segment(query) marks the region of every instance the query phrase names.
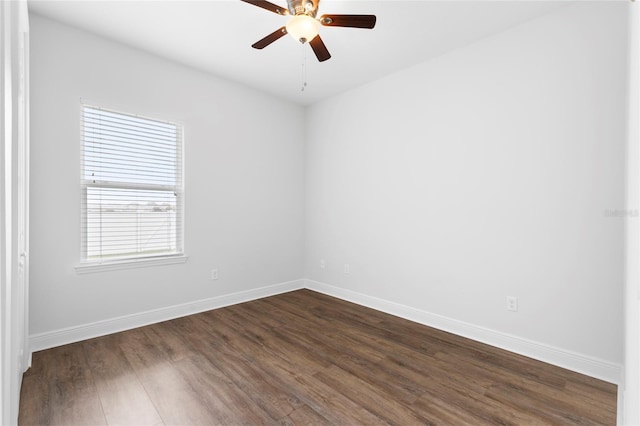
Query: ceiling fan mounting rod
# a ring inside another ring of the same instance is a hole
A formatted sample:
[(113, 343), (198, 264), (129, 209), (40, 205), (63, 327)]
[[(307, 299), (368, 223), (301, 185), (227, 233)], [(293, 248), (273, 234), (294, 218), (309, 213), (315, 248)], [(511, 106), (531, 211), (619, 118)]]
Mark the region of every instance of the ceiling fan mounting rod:
[(287, 0), (287, 4), (290, 15), (299, 15), (304, 14), (309, 16), (315, 18), (320, 0)]

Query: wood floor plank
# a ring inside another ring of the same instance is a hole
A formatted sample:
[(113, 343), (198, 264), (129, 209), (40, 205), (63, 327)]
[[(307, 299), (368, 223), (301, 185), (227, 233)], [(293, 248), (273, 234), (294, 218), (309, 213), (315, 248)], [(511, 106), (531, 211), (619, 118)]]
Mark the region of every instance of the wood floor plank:
[[(508, 365), (498, 366), (493, 362), (488, 363), (479, 361), (460, 354), (437, 354), (434, 364), (445, 371), (450, 370), (452, 361), (459, 365), (465, 365), (465, 377), (483, 377), (494, 385), (501, 385), (515, 389), (524, 389), (544, 395), (555, 402), (572, 405), (575, 412), (589, 412), (590, 417), (607, 424), (616, 413), (610, 409), (616, 405), (612, 399), (599, 399), (603, 396), (598, 392), (593, 392), (576, 399), (576, 393), (567, 392), (567, 383), (563, 380), (564, 385), (561, 389), (554, 385), (544, 384), (540, 382), (538, 373), (532, 374), (521, 374), (519, 369)], [(544, 369), (543, 364), (532, 360), (528, 369), (532, 370), (534, 365), (540, 363), (535, 370)]]
[(332, 424), (329, 421), (314, 410), (307, 406), (303, 405), (291, 413), (287, 418), (280, 421), (279, 423), (285, 425), (304, 425), (315, 426), (328, 425)]
[[(266, 301), (284, 307), (280, 312), (285, 324), (271, 332), (279, 337), (279, 341), (288, 343), (292, 351), (302, 347), (306, 353), (313, 354), (315, 359), (320, 359), (319, 363), (322, 368), (329, 366), (334, 360), (342, 358), (349, 358), (353, 360), (363, 359), (369, 362), (376, 362), (383, 358), (376, 349), (372, 351), (372, 347), (358, 344), (345, 333), (335, 332), (337, 326), (326, 319), (319, 320), (325, 325), (328, 332), (323, 328), (318, 328), (318, 320), (313, 321), (304, 317), (306, 310), (295, 304), (282, 304), (279, 299), (272, 298)], [(243, 328), (251, 335), (256, 336), (261, 336), (259, 326), (252, 327), (245, 318), (234, 325)], [(308, 330), (315, 330), (315, 333), (308, 333)], [(317, 372), (318, 365), (314, 368)]]
[(55, 404), (60, 402), (54, 400), (52, 405), (49, 389), (51, 383), (47, 378), (40, 374), (30, 374), (24, 376), (21, 390), (20, 403), (20, 408), (18, 420), (19, 424), (24, 425), (40, 425), (51, 424), (52, 411), (57, 410)]
[[(305, 289), (297, 291), (292, 294), (297, 305), (302, 306), (308, 306), (312, 311), (315, 308), (322, 308), (332, 310), (331, 314), (322, 316), (331, 319), (337, 319), (331, 315), (335, 313), (339, 313), (346, 316), (349, 320), (355, 320), (361, 323), (374, 325), (389, 319), (389, 315), (382, 312), (367, 308), (361, 306), (348, 301), (342, 300), (316, 292)], [(317, 313), (313, 314), (317, 317)]]
[(525, 388), (514, 386), (509, 386), (502, 384), (495, 384), (488, 390), (486, 395), (491, 398), (509, 405), (512, 407), (539, 417), (550, 423), (569, 423), (585, 425), (591, 425), (606, 424), (610, 422), (615, 423), (615, 415), (604, 419), (589, 417), (594, 414), (584, 407), (577, 407), (573, 404), (553, 398), (548, 395)]
[[(394, 398), (404, 404), (411, 405), (425, 392), (425, 388), (405, 375), (395, 374), (388, 370), (384, 362), (369, 363), (369, 362), (348, 357), (337, 359), (334, 365), (376, 388), (381, 389), (388, 394), (394, 395)], [(370, 374), (373, 370), (377, 374)]]
[(255, 300), (253, 301), (229, 307), (235, 312), (249, 318), (252, 323), (260, 326), (266, 329), (272, 329), (280, 326), (285, 325), (285, 321), (275, 314), (274, 310), (265, 309), (266, 305), (260, 300)]
[(513, 409), (509, 406), (477, 395), (467, 395), (455, 392), (449, 392), (445, 395), (441, 392), (435, 392), (433, 388), (428, 391), (412, 405), (415, 411), (429, 413), (435, 423), (449, 425), (542, 425), (540, 419)]
[(155, 345), (159, 347), (173, 362), (190, 356), (193, 352), (194, 348), (188, 346), (183, 334), (179, 333), (176, 328), (174, 322), (168, 321), (144, 327), (141, 329), (153, 343)]
[(443, 368), (438, 359), (420, 352), (416, 350), (414, 353), (406, 352), (388, 355), (384, 363), (385, 367), (389, 372), (409, 377), (418, 384), (426, 388), (430, 388), (436, 385), (445, 392), (449, 389), (457, 390), (463, 388), (465, 392), (475, 394), (483, 394), (486, 390), (493, 382), (481, 376), (469, 375), (466, 370), (468, 366), (461, 364), (452, 364)]
[(241, 389), (224, 373), (202, 356), (196, 356), (183, 359), (177, 362), (177, 367), (213, 415), (209, 422), (213, 424), (231, 425), (236, 424), (261, 424), (272, 423), (274, 419), (261, 407), (255, 404), (249, 395)]
[[(87, 364), (84, 351), (81, 343), (76, 343), (59, 347), (34, 355), (34, 361), (47, 366), (40, 374), (31, 376), (40, 392), (45, 393), (37, 398), (43, 400), (42, 412), (34, 416), (25, 412), (21, 418), (22, 424), (73, 425), (107, 425), (100, 400), (91, 371)], [(29, 397), (27, 401), (31, 404), (38, 403)], [(31, 393), (27, 387), (22, 394)]]
[(252, 362), (237, 356), (214, 357), (208, 354), (209, 362), (215, 362), (215, 364), (234, 384), (239, 389), (243, 391), (251, 400), (253, 404), (259, 407), (270, 416), (271, 420), (276, 420), (285, 417), (301, 405), (297, 398), (269, 379), (267, 375)]
[(211, 423), (215, 416), (201, 400), (196, 392), (172, 363), (168, 355), (164, 353), (150, 341), (141, 330), (133, 330), (119, 334), (119, 344), (125, 356), (134, 368), (147, 393), (152, 400), (164, 423), (168, 425), (207, 425)]
[(360, 424), (370, 425), (387, 424), (384, 420), (374, 414), (313, 376), (299, 373), (294, 363), (287, 363), (277, 359), (272, 359), (270, 364), (261, 362), (261, 366), (271, 375), (272, 379), (284, 384), (295, 393), (302, 402), (335, 425)]
[[(253, 361), (261, 356), (256, 354), (263, 352), (268, 348), (270, 339), (268, 335), (253, 335), (253, 340), (246, 332), (246, 327), (233, 328), (226, 322), (235, 315), (232, 310), (224, 310), (222, 314), (214, 312), (194, 317), (194, 327), (189, 335), (188, 340), (197, 337), (206, 349), (202, 354), (209, 362), (226, 375), (237, 388), (242, 391), (263, 411), (269, 414), (271, 420), (283, 418), (297, 408), (300, 404), (295, 397), (272, 383), (262, 370), (256, 367)], [(222, 346), (218, 346), (213, 341), (208, 339), (207, 335), (216, 336), (226, 343)], [(260, 329), (255, 331), (260, 334)]]
[(389, 423), (408, 424), (426, 424), (431, 423), (427, 416), (422, 416), (416, 413), (409, 407), (397, 401), (387, 392), (383, 389), (372, 385), (362, 380), (350, 373), (336, 366), (332, 366), (324, 371), (315, 374), (314, 377), (321, 381), (336, 391), (342, 394), (367, 410)]
[[(244, 336), (244, 339), (236, 337), (236, 343), (230, 342), (230, 346), (235, 345), (234, 349), (242, 352), (251, 360), (275, 357), (286, 360), (295, 359), (299, 369), (306, 373), (312, 373), (320, 370), (331, 364), (326, 361), (326, 357), (322, 357), (316, 350), (309, 351), (307, 347), (301, 346), (297, 340), (278, 328), (269, 333), (256, 331), (250, 336)], [(212, 333), (216, 334), (221, 333), (226, 336), (234, 333), (234, 326), (229, 324), (229, 319), (228, 319), (214, 311), (203, 317), (203, 320), (207, 321)]]
[[(564, 394), (567, 400), (573, 401), (577, 400), (591, 407), (591, 409), (610, 417), (616, 417), (617, 395), (615, 384), (606, 383), (611, 386), (608, 391), (602, 390), (599, 386), (595, 387), (588, 386), (583, 383), (577, 383), (570, 380), (565, 387)], [(547, 389), (540, 389), (541, 393)]]
[(106, 419), (109, 425), (163, 425), (162, 420), (133, 369), (118, 345), (118, 336), (106, 336), (98, 339), (93, 339), (83, 342), (82, 346), (87, 357), (88, 365), (92, 372)]
[(315, 323), (315, 327), (320, 326), (325, 329), (331, 327), (332, 321), (330, 318), (314, 316), (310, 315), (310, 310), (307, 306), (289, 303), (281, 298), (271, 297), (271, 298), (262, 299), (265, 303), (270, 305), (274, 308), (278, 309), (282, 319), (286, 321), (285, 325), (290, 325), (310, 326)]
[(305, 289), (181, 318), (141, 328), (35, 353), (32, 367), (23, 377), (19, 419), (19, 425), (80, 424), (151, 424), (202, 425), (279, 424), (349, 425), (353, 424), (534, 425), (615, 425), (616, 419), (617, 389), (615, 385), (347, 302)]

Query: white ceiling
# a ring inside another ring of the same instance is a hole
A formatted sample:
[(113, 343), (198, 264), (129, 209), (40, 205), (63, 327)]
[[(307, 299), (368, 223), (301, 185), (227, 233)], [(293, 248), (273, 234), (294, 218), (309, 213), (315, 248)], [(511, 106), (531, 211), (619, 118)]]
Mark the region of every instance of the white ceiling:
[[(346, 28), (322, 27), (320, 33), (332, 56), (327, 62), (319, 63), (308, 45), (302, 45), (287, 35), (261, 51), (251, 48), (252, 44), (286, 23), (287, 18), (238, 0), (176, 0), (172, 1), (58, 0), (30, 0), (28, 4), (31, 11), (213, 74), (275, 95), (302, 105), (307, 105), (458, 48), (479, 39), (502, 31), (567, 4), (561, 1), (447, 1), (393, 0), (321, 0), (318, 14), (375, 14), (378, 22), (373, 30)], [(307, 88), (302, 92), (303, 67), (306, 71)], [(286, 0), (273, 0), (272, 3), (286, 7)]]

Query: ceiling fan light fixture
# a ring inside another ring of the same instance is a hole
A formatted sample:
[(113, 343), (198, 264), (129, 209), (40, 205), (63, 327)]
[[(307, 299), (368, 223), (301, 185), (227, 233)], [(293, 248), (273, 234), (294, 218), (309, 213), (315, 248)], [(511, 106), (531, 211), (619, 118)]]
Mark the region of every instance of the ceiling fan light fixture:
[(287, 32), (295, 39), (303, 43), (313, 40), (319, 34), (320, 23), (315, 19), (305, 14), (301, 14), (294, 16), (287, 22), (286, 27)]

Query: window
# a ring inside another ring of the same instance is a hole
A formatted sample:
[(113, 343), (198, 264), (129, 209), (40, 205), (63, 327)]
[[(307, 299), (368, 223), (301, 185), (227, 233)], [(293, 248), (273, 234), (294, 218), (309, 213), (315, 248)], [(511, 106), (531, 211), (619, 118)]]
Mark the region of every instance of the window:
[(182, 182), (182, 127), (176, 124), (140, 117), (88, 106), (82, 106), (82, 157), (81, 161), (82, 213), (81, 231), (82, 239), (82, 263), (87, 264), (160, 258), (181, 255), (183, 251), (182, 242), (183, 191)]

